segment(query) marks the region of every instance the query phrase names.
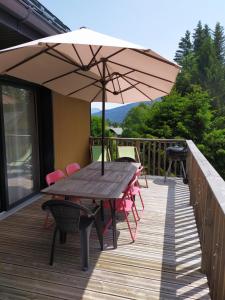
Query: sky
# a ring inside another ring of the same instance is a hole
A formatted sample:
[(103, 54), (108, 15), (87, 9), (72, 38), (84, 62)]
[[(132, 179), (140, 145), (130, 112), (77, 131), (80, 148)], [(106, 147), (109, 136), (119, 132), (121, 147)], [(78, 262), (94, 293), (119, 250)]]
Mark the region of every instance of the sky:
[[(132, 42), (153, 50), (157, 52), (166, 58), (173, 60), (180, 39), (184, 34), (186, 30), (193, 31), (200, 19), (204, 25), (206, 22), (212, 30), (215, 26), (216, 22), (220, 22), (225, 28), (225, 0), (144, 0), (72, 0), (38, 0), (72, 30), (85, 26), (93, 30)], [(112, 104), (108, 104), (108, 108), (116, 106)], [(94, 107), (100, 107), (100, 104), (95, 104)]]

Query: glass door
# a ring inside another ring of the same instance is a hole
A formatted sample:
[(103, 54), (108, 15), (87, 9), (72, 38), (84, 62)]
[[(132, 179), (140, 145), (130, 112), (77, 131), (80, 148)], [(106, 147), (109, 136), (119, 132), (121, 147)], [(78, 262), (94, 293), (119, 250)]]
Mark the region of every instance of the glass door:
[(4, 141), (5, 152), (6, 188), (7, 207), (9, 208), (20, 202), (38, 190), (39, 184), (38, 182), (39, 174), (37, 132), (36, 118), (35, 101), (34, 93), (33, 89), (14, 85), (3, 84), (1, 87), (2, 97), (2, 102)]

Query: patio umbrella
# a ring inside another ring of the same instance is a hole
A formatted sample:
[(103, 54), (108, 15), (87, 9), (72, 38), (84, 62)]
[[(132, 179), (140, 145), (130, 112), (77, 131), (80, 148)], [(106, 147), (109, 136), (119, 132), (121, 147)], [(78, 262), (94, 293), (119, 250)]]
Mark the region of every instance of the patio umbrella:
[(150, 49), (99, 33), (86, 28), (82, 28), (78, 30), (40, 39), (23, 44), (0, 51), (0, 73), (26, 80), (42, 85), (61, 94), (90, 102), (97, 101), (102, 101), (102, 175), (104, 175), (104, 147), (105, 125), (105, 102), (124, 103), (151, 100), (167, 95), (171, 90), (173, 86), (177, 75), (179, 71), (179, 67)]

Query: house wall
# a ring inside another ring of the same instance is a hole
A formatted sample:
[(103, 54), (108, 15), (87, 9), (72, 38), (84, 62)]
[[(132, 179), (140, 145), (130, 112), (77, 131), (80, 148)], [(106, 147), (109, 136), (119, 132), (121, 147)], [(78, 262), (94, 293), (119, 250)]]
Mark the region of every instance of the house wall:
[(71, 98), (55, 93), (53, 93), (53, 121), (54, 141), (55, 169), (59, 168), (64, 169), (67, 164), (73, 162), (78, 162), (82, 167), (89, 163), (89, 147), (90, 125), (90, 103), (83, 101)]

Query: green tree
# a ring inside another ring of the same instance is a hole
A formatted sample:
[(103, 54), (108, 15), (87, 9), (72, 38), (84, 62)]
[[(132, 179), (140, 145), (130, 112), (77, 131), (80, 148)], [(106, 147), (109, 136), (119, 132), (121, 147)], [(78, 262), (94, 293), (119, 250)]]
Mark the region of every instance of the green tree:
[(201, 47), (204, 37), (204, 33), (201, 21), (199, 21), (195, 30), (194, 29), (193, 40), (194, 40), (193, 43), (193, 49), (195, 53), (197, 53), (199, 48)]
[(210, 107), (210, 99), (207, 93), (202, 91), (200, 87), (194, 87), (192, 92), (184, 96), (180, 95), (179, 93), (175, 92), (168, 96), (160, 103), (156, 103), (153, 107), (150, 118), (147, 123), (151, 134), (160, 137), (168, 138), (172, 138), (179, 137), (187, 139), (192, 139), (197, 142), (201, 142), (205, 131), (209, 127), (211, 118)]
[(192, 92), (184, 96), (175, 91), (165, 98), (160, 102), (155, 102), (152, 106), (142, 105), (132, 109), (127, 116), (124, 122), (124, 130), (123, 137), (146, 137), (169, 138), (173, 138), (177, 137), (181, 138), (192, 139), (199, 143), (202, 141), (205, 131), (209, 128), (211, 119), (210, 106), (210, 98), (206, 92), (203, 92), (201, 88), (194, 86)]
[(196, 61), (196, 57), (193, 52), (183, 57), (182, 64), (182, 69), (180, 73), (178, 74), (175, 86), (175, 89), (183, 96), (189, 93), (193, 90), (192, 85), (195, 83), (194, 78), (197, 78), (198, 70)]
[(225, 167), (224, 169), (225, 163), (225, 129), (214, 129), (208, 133), (206, 133), (204, 139), (203, 144), (199, 145), (198, 145), (200, 149), (207, 158), (224, 179), (225, 177)]
[[(91, 136), (96, 137), (101, 137), (102, 133), (102, 118), (97, 116), (92, 116), (91, 121)], [(106, 126), (105, 135), (106, 137), (111, 136), (111, 134), (109, 130), (107, 129), (108, 125), (108, 123), (109, 122), (105, 121), (105, 128)]]
[(191, 38), (190, 40), (191, 35), (190, 31), (187, 30), (185, 33), (185, 36), (181, 38), (181, 41), (179, 43), (179, 49), (176, 51), (174, 60), (180, 65), (183, 66), (183, 61), (188, 55), (192, 53), (192, 47)]
[(222, 26), (221, 26), (219, 22), (217, 23), (216, 24), (215, 29), (213, 35), (214, 39), (214, 45), (216, 54), (218, 61), (222, 64), (224, 64), (225, 60), (225, 41), (224, 30)]
[(148, 128), (147, 129), (146, 123), (149, 113), (151, 109), (151, 106), (143, 103), (140, 104), (140, 105), (131, 109), (128, 113), (124, 121), (122, 126), (123, 128), (123, 132), (122, 136), (125, 137), (139, 137), (146, 136)]

